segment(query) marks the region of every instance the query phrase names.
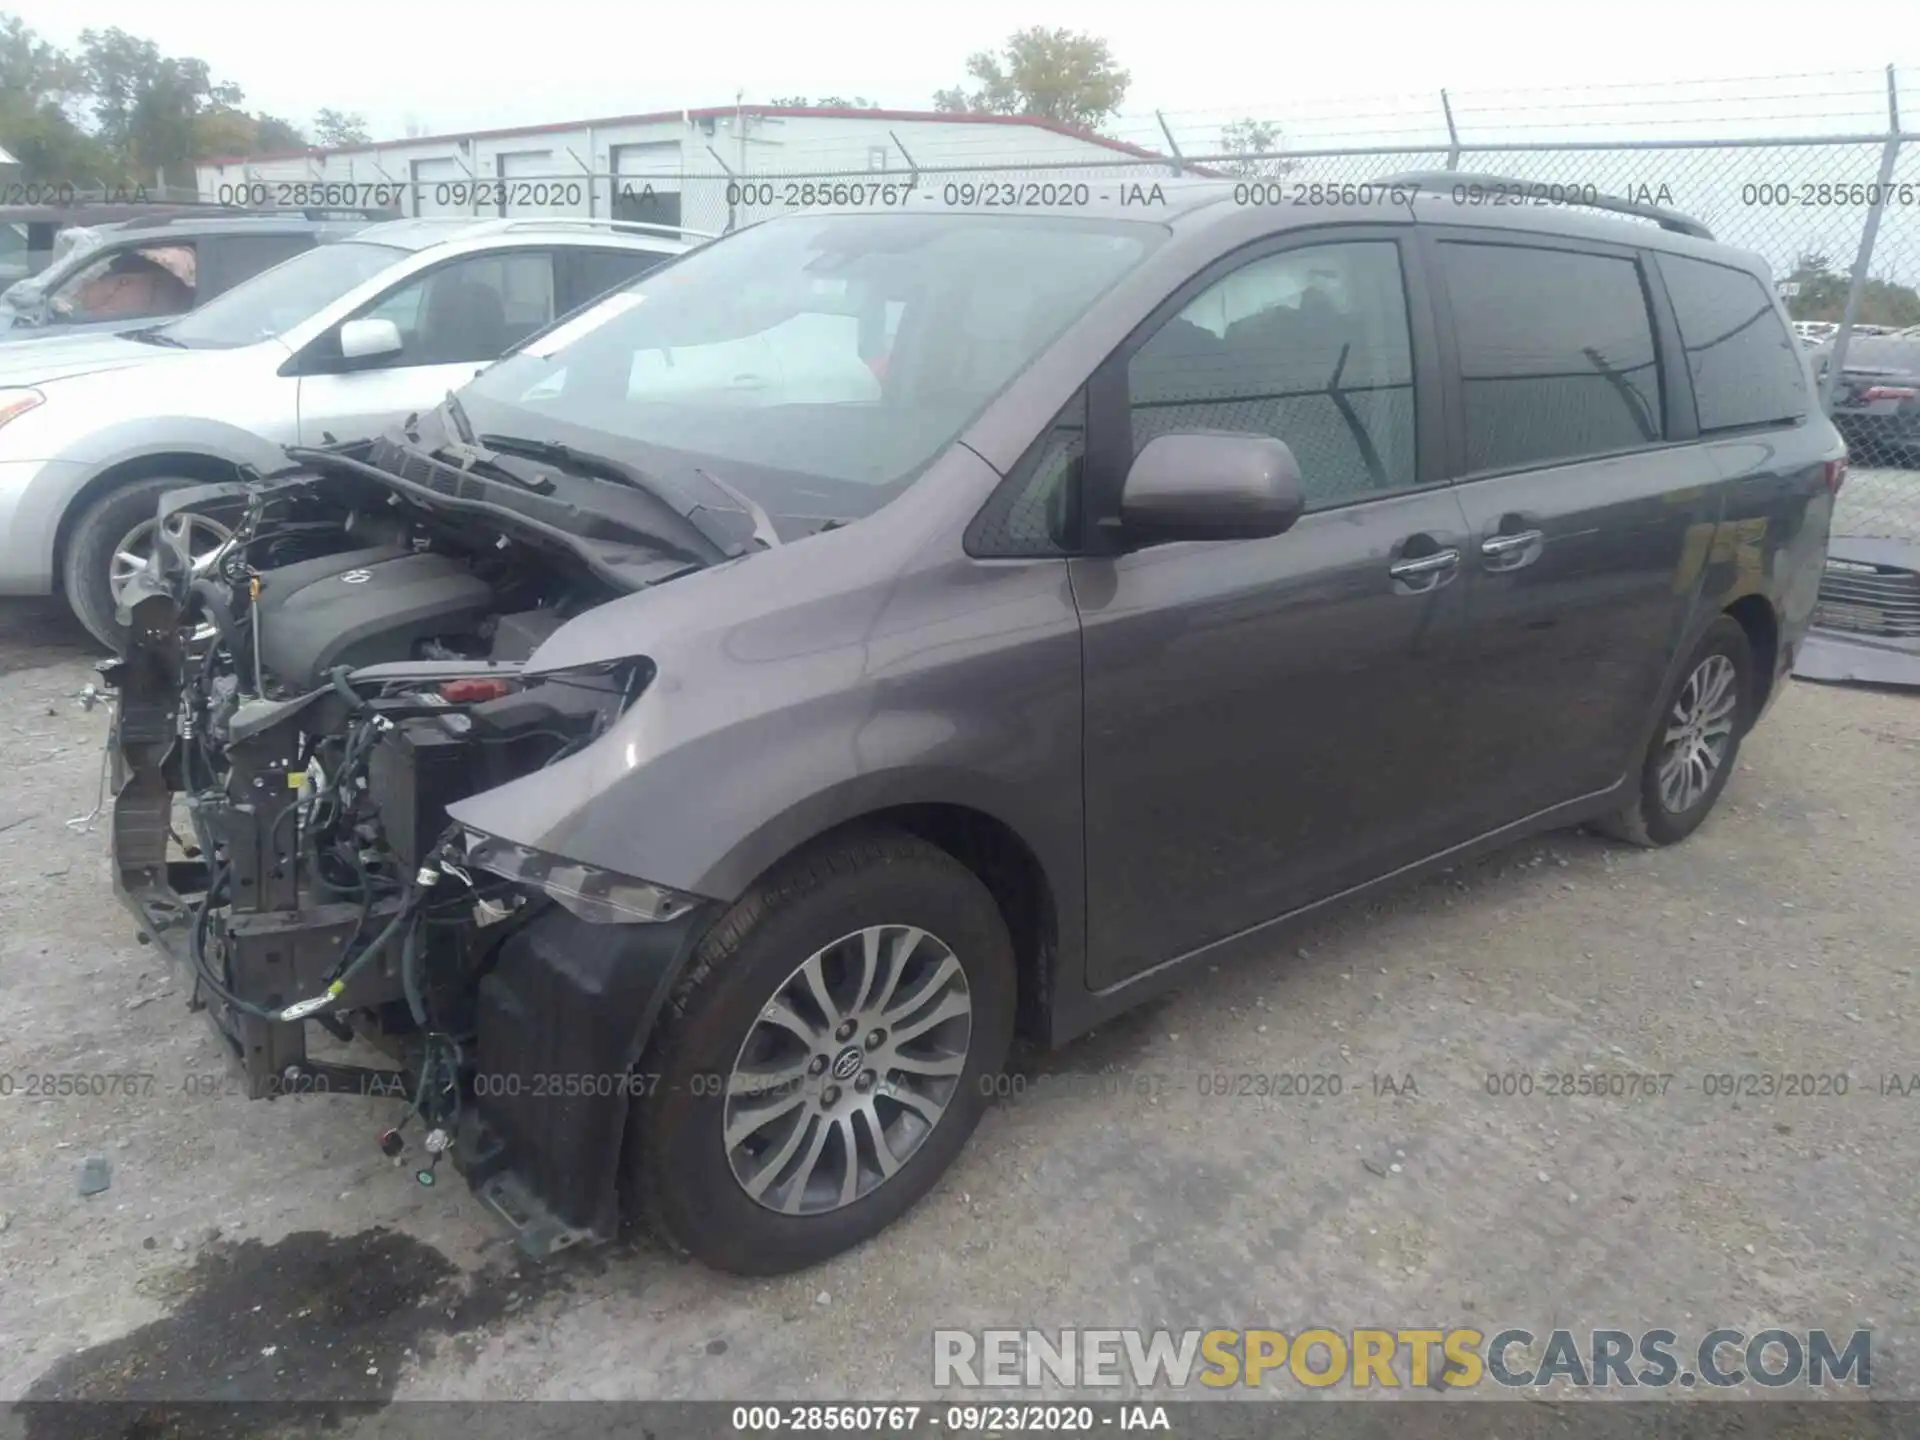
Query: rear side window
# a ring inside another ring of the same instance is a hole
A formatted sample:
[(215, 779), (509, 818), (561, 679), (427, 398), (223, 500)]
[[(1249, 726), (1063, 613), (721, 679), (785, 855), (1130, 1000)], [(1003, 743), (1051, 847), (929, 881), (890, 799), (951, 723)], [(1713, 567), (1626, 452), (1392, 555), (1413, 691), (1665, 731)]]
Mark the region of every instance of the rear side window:
[(1766, 288), (1750, 272), (1708, 262), (1662, 254), (1657, 259), (1671, 299), (1694, 390), (1702, 432), (1803, 418), (1808, 412), (1808, 399), (1799, 348), (1785, 327)]
[(1468, 470), (1479, 471), (1545, 465), (1635, 448), (1662, 438), (1664, 426), (1654, 335), (1638, 267), (1631, 260), (1592, 253), (1448, 241), (1439, 247), (1459, 352)]
[(272, 234), (232, 234), (209, 239), (203, 245), (207, 273), (202, 282), (202, 301), (313, 247), (316, 242), (313, 234), (292, 232)]
[(571, 309), (633, 280), (655, 268), (668, 258), (665, 254), (636, 249), (606, 250), (575, 248), (564, 252), (571, 274), (572, 291), (566, 308)]

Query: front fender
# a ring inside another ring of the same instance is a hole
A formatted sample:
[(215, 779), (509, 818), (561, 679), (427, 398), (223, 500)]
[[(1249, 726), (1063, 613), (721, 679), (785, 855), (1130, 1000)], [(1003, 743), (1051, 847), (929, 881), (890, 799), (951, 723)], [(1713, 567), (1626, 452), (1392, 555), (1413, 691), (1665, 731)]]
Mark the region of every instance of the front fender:
[(67, 446), (55, 458), (31, 467), (29, 479), (15, 498), (5, 540), (6, 570), (44, 577), (53, 575), (56, 549), (62, 526), (78, 502), (99, 492), (104, 477), (137, 464), (140, 475), (165, 473), (165, 461), (177, 457), (184, 471), (211, 464), (253, 468), (265, 473), (286, 467), (286, 456), (278, 445), (225, 422), (186, 418), (172, 421), (130, 420), (114, 423)]
[(1013, 596), (963, 617), (983, 631), (1022, 612), (1025, 622), (949, 653), (905, 651), (880, 675), (819, 653), (791, 676), (793, 692), (782, 698), (778, 678), (743, 676), (722, 660), (650, 656), (657, 674), (624, 716), (594, 745), (577, 756), (449, 807), (454, 821), (540, 850), (715, 900), (734, 900), (778, 858), (839, 823), (892, 806), (933, 803), (959, 805), (987, 813), (1019, 834), (1049, 869), (1077, 873), (1080, 838), (1080, 641), (1062, 566), (1001, 571)]
[(564, 626), (525, 666), (528, 677), (624, 658), (645, 658), (653, 678), (597, 744), (544, 770), (449, 806), (454, 821), (545, 852), (712, 899), (731, 902), (778, 858), (833, 825), (898, 804), (958, 804), (990, 814), (1023, 838), (1052, 876), (1077, 877), (1080, 862), (1081, 686), (1079, 621), (1064, 561), (979, 562), (959, 549), (964, 520), (996, 477), (968, 451), (894, 504), (855, 524), (660, 585), (602, 607)]
[[(577, 756), (450, 807), (453, 820), (555, 854), (708, 898), (731, 902), (779, 858), (837, 825), (884, 809), (921, 803), (961, 806), (993, 817), (1022, 837), (1052, 874), (1078, 875), (1081, 805), (1078, 635), (1069, 610), (1046, 635), (1030, 631), (1008, 650), (919, 667), (911, 676), (859, 683), (777, 703), (738, 688), (704, 698), (656, 660), (659, 673), (608, 735)], [(1057, 575), (1027, 598), (1035, 610), (1055, 605), (1065, 577)]]
[(82, 436), (63, 449), (60, 459), (76, 462), (94, 475), (132, 462), (175, 454), (239, 466), (249, 466), (264, 473), (287, 468), (288, 462), (281, 444), (232, 422), (203, 416), (154, 417), (142, 416), (111, 422)]

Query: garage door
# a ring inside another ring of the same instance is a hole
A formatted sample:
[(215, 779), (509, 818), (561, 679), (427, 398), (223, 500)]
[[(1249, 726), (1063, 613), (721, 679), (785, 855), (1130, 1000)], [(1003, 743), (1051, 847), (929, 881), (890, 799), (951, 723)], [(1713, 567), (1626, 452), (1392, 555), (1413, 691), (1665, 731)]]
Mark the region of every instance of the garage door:
[(495, 156), (495, 171), (500, 183), (495, 195), (494, 213), (517, 216), (587, 215), (587, 180), (570, 157), (546, 150), (501, 153)]
[(473, 210), (468, 174), (454, 158), (413, 160), (410, 166), (412, 185), (411, 211), (419, 216), (471, 214)]
[(633, 144), (613, 147), (611, 158), (614, 174), (613, 217), (618, 220), (668, 225), (681, 225), (682, 155), (679, 141)]

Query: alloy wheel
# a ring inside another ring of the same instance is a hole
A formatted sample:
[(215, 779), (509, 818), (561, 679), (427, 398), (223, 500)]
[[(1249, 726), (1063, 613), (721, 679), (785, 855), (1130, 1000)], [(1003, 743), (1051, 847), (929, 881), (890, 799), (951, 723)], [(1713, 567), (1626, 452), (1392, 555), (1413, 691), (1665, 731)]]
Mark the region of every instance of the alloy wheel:
[(1705, 795), (1724, 763), (1732, 738), (1739, 698), (1736, 667), (1726, 655), (1715, 653), (1704, 658), (1688, 677), (1672, 707), (1657, 772), (1659, 794), (1663, 807), (1671, 814), (1687, 813)]
[(824, 946), (796, 967), (757, 1014), (727, 1079), (723, 1111), (724, 1141), (733, 1175), (748, 1195), (765, 1208), (792, 1215), (821, 1214), (847, 1206), (888, 1182), (925, 1142), (953, 1100), (966, 1065), (973, 1025), (972, 997), (961, 962), (943, 941), (916, 926), (890, 924), (867, 927)]
[[(127, 533), (114, 548), (109, 569), (109, 589), (115, 604), (119, 604), (128, 585), (150, 562), (159, 524), (158, 517), (141, 522)], [(221, 548), (231, 537), (232, 532), (218, 521), (203, 515), (187, 513), (174, 516), (175, 523), (184, 526), (194, 574), (203, 574), (210, 568)]]

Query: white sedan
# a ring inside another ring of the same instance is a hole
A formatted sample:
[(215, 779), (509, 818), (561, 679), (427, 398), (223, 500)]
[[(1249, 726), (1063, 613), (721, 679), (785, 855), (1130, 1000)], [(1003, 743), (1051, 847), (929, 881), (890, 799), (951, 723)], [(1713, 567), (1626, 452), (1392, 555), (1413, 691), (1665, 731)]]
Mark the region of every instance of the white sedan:
[[(0, 595), (62, 594), (95, 637), (116, 648), (124, 631), (116, 598), (150, 551), (158, 496), (168, 490), (284, 467), (283, 445), (341, 442), (375, 435), (413, 411), (430, 408), (511, 347), (558, 317), (690, 248), (689, 232), (592, 220), (424, 219), (389, 222), (308, 250), (168, 324), (110, 334), (39, 341), (0, 349)], [(225, 534), (215, 519), (199, 518), (209, 552)]]

